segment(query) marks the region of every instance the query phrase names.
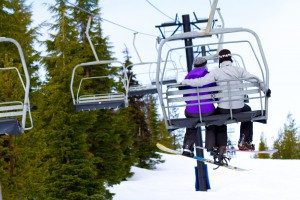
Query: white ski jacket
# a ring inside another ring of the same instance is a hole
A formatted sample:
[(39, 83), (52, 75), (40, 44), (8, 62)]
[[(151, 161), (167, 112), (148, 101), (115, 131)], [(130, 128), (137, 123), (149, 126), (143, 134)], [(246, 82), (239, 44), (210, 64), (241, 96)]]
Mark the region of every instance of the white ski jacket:
[[(219, 85), (226, 85), (226, 82), (217, 82), (219, 81), (230, 80), (234, 80), (235, 81), (230, 81), (230, 84), (234, 85), (235, 84), (239, 84), (240, 82), (241, 81), (237, 79), (248, 79), (254, 78), (260, 80), (256, 76), (251, 74), (241, 67), (233, 66), (231, 61), (225, 61), (220, 64), (220, 68), (213, 70), (208, 74), (203, 77), (194, 79), (186, 79), (182, 81), (183, 86), (184, 85), (189, 85), (195, 87), (200, 87), (207, 84), (215, 82)], [(223, 102), (229, 99), (227, 97), (221, 98), (218, 107), (225, 109), (230, 109), (230, 103), (232, 109), (238, 109), (243, 107), (244, 105), (243, 97), (242, 95), (240, 96), (235, 96), (232, 98), (236, 99), (240, 99), (240, 100), (228, 102)], [(262, 90), (265, 91), (264, 85), (261, 85)]]

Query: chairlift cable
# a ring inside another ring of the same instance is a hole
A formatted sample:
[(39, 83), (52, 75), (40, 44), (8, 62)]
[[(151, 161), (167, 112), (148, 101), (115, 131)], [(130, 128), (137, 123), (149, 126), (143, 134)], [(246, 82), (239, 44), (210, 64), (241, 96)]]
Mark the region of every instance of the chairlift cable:
[(135, 32), (140, 34), (149, 36), (157, 38), (159, 36), (155, 35), (146, 33), (135, 30), (119, 24), (110, 20), (100, 17), (100, 15), (98, 14), (94, 15), (96, 14), (92, 13), (89, 11), (76, 5), (75, 4), (70, 2), (67, 0), (65, 0), (67, 1), (65, 2), (69, 4), (75, 8), (76, 8), (94, 17), (98, 17), (101, 21), (104, 21), (120, 27), (130, 31)]
[(135, 33), (139, 33), (140, 34), (149, 36), (157, 38), (159, 36), (156, 35), (145, 33), (132, 29), (116, 23), (106, 19), (100, 17), (100, 20), (102, 20), (110, 23), (123, 28), (133, 32)]
[(148, 0), (144, 0), (149, 4), (155, 9), (162, 14), (173, 21), (174, 19), (163, 12), (154, 5)]

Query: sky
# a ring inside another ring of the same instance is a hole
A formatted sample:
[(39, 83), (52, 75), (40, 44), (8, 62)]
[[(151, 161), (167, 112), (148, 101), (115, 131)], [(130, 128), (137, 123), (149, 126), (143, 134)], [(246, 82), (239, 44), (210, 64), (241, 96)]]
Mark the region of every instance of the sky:
[[(292, 113), (298, 127), (300, 123), (300, 106), (298, 99), (300, 95), (297, 93), (300, 81), (299, 77), (300, 71), (299, 63), (300, 47), (300, 15), (299, 11), (300, 5), (300, 1), (296, 0), (242, 0), (238, 1), (234, 0), (219, 0), (218, 6), (221, 10), (222, 15), (225, 21), (225, 27), (239, 27), (248, 28), (256, 32), (260, 38), (264, 49), (269, 68), (270, 76), (270, 88), (272, 91), (272, 96), (269, 101), (269, 117), (268, 124), (264, 125), (257, 123), (254, 124), (254, 142), (258, 143), (261, 133), (267, 138), (267, 142), (271, 145), (273, 140), (277, 138), (279, 132), (283, 127), (288, 113)], [(135, 41), (136, 48), (142, 61), (156, 61), (157, 57), (156, 44), (156, 36), (161, 36), (158, 30), (155, 26), (167, 22), (171, 22), (177, 13), (179, 17), (188, 13), (193, 21), (193, 12), (195, 12), (198, 18), (207, 18), (209, 13), (209, 0), (132, 0), (101, 0), (99, 4), (101, 8), (101, 17), (131, 29), (129, 30), (105, 21), (102, 22), (102, 28), (110, 43), (113, 47), (114, 56), (120, 60), (124, 60), (123, 52), (126, 46), (128, 49), (133, 62), (139, 62), (138, 56), (135, 51), (133, 45), (133, 41), (134, 31), (138, 32)], [(45, 3), (53, 4), (54, 0), (28, 0), (28, 3), (32, 3), (33, 15), (33, 21), (35, 25), (51, 19), (51, 15), (44, 4)], [(236, 138), (237, 141), (239, 127), (235, 124)], [(47, 37), (47, 30), (40, 30), (43, 34), (42, 37)]]
[(195, 191), (194, 183), (195, 183), (194, 167), (197, 165), (194, 159), (176, 155), (162, 154), (165, 161), (163, 164), (158, 164), (156, 170), (150, 170), (134, 167), (132, 167), (132, 172), (135, 172), (134, 176), (110, 188), (110, 191), (116, 194), (113, 199), (118, 200), (193, 200), (197, 199), (206, 200), (258, 200), (293, 200), (300, 199), (299, 189), (300, 175), (299, 170), (300, 164), (300, 160), (284, 160), (262, 159), (252, 159), (253, 153), (239, 152), (231, 159), (230, 164), (236, 166), (243, 167), (249, 171), (236, 171), (220, 167), (216, 170), (213, 170), (215, 165), (208, 164), (208, 173), (211, 189), (204, 191)]

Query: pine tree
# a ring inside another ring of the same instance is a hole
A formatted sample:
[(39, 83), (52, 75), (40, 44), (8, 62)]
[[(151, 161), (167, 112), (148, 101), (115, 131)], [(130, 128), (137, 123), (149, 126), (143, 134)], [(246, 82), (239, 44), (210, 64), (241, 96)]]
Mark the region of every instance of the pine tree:
[[(97, 125), (94, 127), (95, 131), (95, 135), (91, 135), (90, 139), (91, 149), (95, 156), (102, 160), (98, 163), (97, 168), (99, 171), (99, 176), (107, 180), (108, 185), (116, 184), (128, 177), (132, 176), (130, 169), (137, 161), (134, 149), (134, 125), (130, 110), (130, 108), (124, 108), (114, 112), (109, 111), (104, 111), (100, 112)], [(122, 84), (120, 82), (116, 84), (116, 88), (120, 91), (125, 92)], [(131, 64), (128, 54), (126, 54), (125, 67)], [(122, 70), (118, 73), (124, 73)]]
[(164, 121), (160, 121), (158, 122), (159, 130), (159, 135), (158, 142), (166, 146), (171, 148), (176, 149), (178, 146), (176, 142), (177, 141), (175, 133), (174, 135), (173, 135), (167, 131), (165, 124), (165, 122)]
[(40, 103), (40, 109), (39, 113), (41, 118), (44, 123), (41, 123), (39, 127), (45, 135), (45, 141), (48, 147), (45, 159), (49, 174), (45, 180), (45, 188), (47, 198), (58, 199), (106, 199), (110, 198), (104, 186), (104, 181), (98, 178), (95, 166), (97, 159), (89, 152), (89, 148), (87, 142), (87, 136), (88, 130), (92, 128), (97, 119), (97, 116), (89, 113), (74, 113), (71, 98), (69, 93), (70, 75), (73, 67), (78, 64), (84, 61), (86, 53), (82, 50), (82, 46), (78, 38), (79, 33), (74, 25), (77, 22), (72, 13), (73, 8), (68, 6), (65, 1), (57, 0), (55, 5), (50, 7), (51, 11), (56, 14), (56, 21), (51, 28), (57, 31), (52, 34), (52, 38), (46, 42), (47, 48), (49, 54), (44, 60), (44, 62), (49, 74), (49, 82), (42, 90), (43, 97)]
[[(156, 153), (156, 145), (155, 145), (158, 140), (159, 134), (159, 125), (155, 106), (153, 100), (151, 105), (148, 100), (152, 96), (148, 95), (138, 95), (129, 98), (129, 107), (127, 110), (129, 120), (131, 124), (133, 135), (134, 133), (134, 145), (133, 145), (138, 167), (147, 168), (154, 168), (156, 163), (161, 162), (160, 155)], [(127, 75), (129, 78), (129, 87), (135, 86), (139, 84), (131, 67), (127, 67)], [(131, 65), (129, 53), (126, 47), (124, 51), (125, 55), (125, 66), (129, 66)]]
[[(156, 105), (156, 101), (154, 97), (153, 96), (149, 96), (148, 109), (148, 125), (152, 136), (153, 150), (155, 152), (157, 151), (156, 144), (158, 142), (163, 144), (167, 146), (172, 148), (176, 148), (175, 141), (176, 138), (169, 133), (166, 128), (164, 121), (160, 121), (159, 118)], [(155, 158), (159, 158), (161, 157), (157, 157)], [(158, 162), (160, 162), (159, 159)]]
[[(164, 120), (163, 120), (159, 122), (160, 132), (160, 137), (159, 142), (165, 145), (174, 149), (181, 147), (180, 141), (182, 140), (182, 134), (183, 136), (182, 129), (178, 129), (171, 132), (170, 132), (166, 129), (165, 122)], [(178, 113), (178, 108), (171, 108), (171, 109), (170, 113), (172, 117), (170, 118), (178, 118), (179, 114)]]
[(158, 116), (155, 101), (154, 97), (150, 95), (149, 98), (147, 113), (147, 123), (150, 131), (150, 135), (147, 152), (149, 155), (148, 165), (150, 168), (154, 168), (156, 164), (161, 162), (160, 158), (162, 157), (157, 153), (157, 151), (156, 144), (162, 136), (160, 132), (162, 127), (161, 128), (158, 118)]
[[(266, 140), (264, 137), (263, 132), (260, 137), (259, 150), (259, 151), (263, 151), (268, 149), (267, 145)], [(258, 154), (258, 158), (264, 159), (269, 158), (270, 158), (270, 155), (268, 154)]]
[(300, 158), (299, 147), (299, 139), (297, 136), (297, 128), (295, 122), (296, 121), (292, 118), (292, 114), (289, 113), (287, 116), (287, 121), (284, 125), (284, 127), (283, 131), (279, 133), (278, 138), (274, 143), (274, 148), (279, 150), (277, 152), (273, 154), (272, 158), (279, 159), (298, 159)]
[[(71, 103), (66, 95), (65, 97), (57, 92), (59, 88), (66, 91), (66, 86), (70, 79), (68, 71), (71, 72), (71, 67), (83, 62), (96, 61), (84, 34), (88, 17), (87, 13), (78, 11), (77, 7), (70, 8), (57, 0), (59, 4), (51, 9), (61, 14), (58, 33), (54, 36), (52, 41), (47, 41), (48, 50), (52, 53), (45, 61), (46, 65), (48, 66), (50, 78), (49, 84), (45, 87), (48, 91), (43, 93), (50, 94), (50, 97), (55, 96), (52, 103), (57, 102), (62, 102), (58, 98), (64, 99), (63, 106), (57, 108), (57, 105), (50, 109), (59, 113), (54, 115), (60, 116), (56, 123), (60, 123), (64, 118), (63, 125), (65, 131), (69, 130), (75, 134), (81, 134), (81, 140), (75, 140), (82, 145), (82, 152), (85, 152), (87, 143), (90, 159), (93, 165), (88, 168), (92, 169), (95, 168), (89, 179), (90, 187), (94, 186), (94, 193), (99, 185), (94, 185), (100, 183), (102, 187), (97, 191), (107, 199), (112, 197), (107, 190), (103, 193), (104, 182), (109, 185), (117, 183), (131, 175), (130, 168), (134, 162), (132, 150), (132, 136), (126, 126), (128, 125), (126, 115), (121, 112), (115, 112), (111, 110), (103, 110), (77, 114), (76, 122), (73, 117), (74, 124), (67, 120), (72, 117), (72, 111), (69, 110)], [(101, 26), (96, 24), (95, 17), (91, 24), (90, 35), (100, 60), (111, 60), (106, 38), (102, 39), (102, 33)], [(108, 65), (102, 66), (88, 67), (79, 72), (78, 78), (93, 76), (103, 76), (117, 74), (117, 70)], [(87, 82), (83, 87), (83, 91), (88, 92), (97, 91), (101, 93), (107, 93), (111, 91), (111, 88), (117, 88), (118, 83), (106, 80), (96, 84), (92, 82)], [(82, 1), (76, 1), (76, 5), (82, 9), (91, 12), (97, 12), (97, 1)], [(57, 198), (67, 194), (60, 193), (49, 184), (47, 187), (52, 197)], [(64, 139), (60, 137), (67, 134), (64, 138), (72, 138), (68, 132), (64, 133), (61, 131), (54, 134), (53, 140), (57, 137), (61, 144)], [(55, 163), (55, 168), (51, 168), (53, 163), (49, 164), (49, 169), (53, 170), (57, 175), (62, 174), (60, 167), (63, 163)], [(57, 179), (53, 172), (48, 179), (49, 182), (56, 179), (57, 184), (64, 187), (69, 186), (64, 184), (63, 180)], [(76, 195), (90, 195), (73, 189), (69, 194)], [(85, 159), (81, 161), (86, 163), (89, 157), (82, 155)], [(54, 133), (53, 129), (57, 129), (55, 125), (49, 130)], [(47, 121), (51, 120), (52, 115), (46, 117)], [(70, 13), (74, 13), (73, 17), (69, 17)], [(78, 31), (74, 30), (74, 27), (78, 27)], [(53, 142), (53, 146), (60, 145)], [(72, 148), (67, 152), (73, 152)], [(46, 101), (52, 99), (48, 97)], [(85, 139), (86, 144), (82, 143)], [(63, 10), (66, 10), (63, 16)], [(67, 80), (65, 82), (58, 80)], [(68, 40), (68, 44), (64, 43)], [(75, 155), (80, 155), (80, 152)], [(69, 13), (70, 10), (74, 11)], [(54, 151), (51, 156), (55, 153)]]
[[(134, 96), (129, 98), (129, 106), (126, 110), (127, 119), (129, 123), (131, 132), (133, 135), (133, 143), (134, 159), (136, 159), (137, 166), (142, 167), (149, 168), (149, 165), (147, 163), (149, 156), (145, 152), (148, 148), (144, 148), (149, 144), (150, 140), (150, 133), (147, 125), (145, 113), (146, 108), (146, 104), (143, 100), (143, 96)], [(124, 52), (125, 54), (125, 65), (127, 69), (127, 75), (129, 78), (129, 87), (136, 85), (138, 85), (138, 81), (137, 81), (133, 72), (132, 71), (132, 67), (128, 67), (131, 63), (129, 53), (126, 48)]]
[[(170, 135), (172, 138), (172, 142), (173, 142), (172, 146), (174, 149), (181, 148), (182, 146), (183, 137), (185, 133), (186, 130), (184, 129), (179, 129), (175, 130), (171, 132), (170, 131)], [(170, 111), (170, 116), (172, 117), (169, 117), (174, 119), (179, 117), (179, 115), (178, 108), (171, 108)]]
[[(109, 110), (102, 110), (91, 113), (97, 115), (96, 120), (93, 124), (93, 127), (89, 129), (88, 140), (90, 153), (92, 153), (97, 161), (96, 166), (98, 174), (98, 178), (105, 180), (108, 185), (119, 183), (127, 177), (131, 175), (130, 169), (134, 162), (134, 157), (132, 148), (133, 140), (132, 132), (130, 132), (128, 119), (126, 111), (122, 110), (115, 111)], [(99, 23), (92, 23), (92, 26), (90, 30), (90, 35), (96, 50), (98, 56), (100, 60), (111, 60), (111, 58), (107, 39), (102, 36), (101, 24), (97, 21)], [(99, 91), (102, 93), (109, 93), (113, 90), (116, 89), (124, 92), (124, 88), (121, 87), (121, 80), (117, 82), (108, 81), (95, 84), (89, 82), (84, 89), (86, 91), (93, 90)], [(92, 52), (85, 36), (87, 13), (83, 12), (75, 8), (74, 12), (76, 20), (77, 27), (80, 27), (80, 37), (82, 48)], [(123, 72), (112, 66), (103, 66), (89, 68), (85, 68), (83, 76), (99, 76), (114, 75), (118, 76)], [(96, 6), (98, 1), (77, 1), (77, 6), (92, 13), (97, 13), (100, 9), (94, 9)], [(96, 59), (87, 55), (86, 61), (93, 61)], [(96, 22), (97, 18), (96, 16), (93, 21)]]

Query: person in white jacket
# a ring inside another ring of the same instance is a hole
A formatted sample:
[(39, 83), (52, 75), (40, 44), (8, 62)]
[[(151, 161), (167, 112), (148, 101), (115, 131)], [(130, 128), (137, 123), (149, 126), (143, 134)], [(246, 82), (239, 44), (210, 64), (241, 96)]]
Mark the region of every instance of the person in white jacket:
[[(186, 79), (182, 81), (182, 85), (189, 85), (195, 87), (200, 87), (207, 84), (215, 82), (219, 85), (228, 84), (225, 82), (221, 82), (219, 81), (230, 80), (230, 84), (236, 84), (241, 81), (237, 79), (255, 79), (260, 80), (256, 76), (251, 74), (244, 69), (233, 65), (232, 64), (231, 52), (227, 49), (224, 49), (219, 52), (219, 68), (213, 70), (208, 74), (202, 78), (190, 79)], [(233, 113), (243, 112), (247, 111), (251, 111), (251, 107), (245, 104), (243, 98), (237, 98), (238, 100), (229, 102), (227, 98), (220, 98), (217, 109), (215, 110), (215, 114), (225, 114), (230, 113), (230, 107)], [(246, 122), (241, 122), (239, 143), (238, 146), (240, 150), (255, 150), (254, 144), (252, 144), (253, 134), (253, 122), (248, 121)], [(271, 92), (268, 88), (266, 95), (269, 98)], [(265, 93), (266, 91), (263, 85), (260, 85)]]

